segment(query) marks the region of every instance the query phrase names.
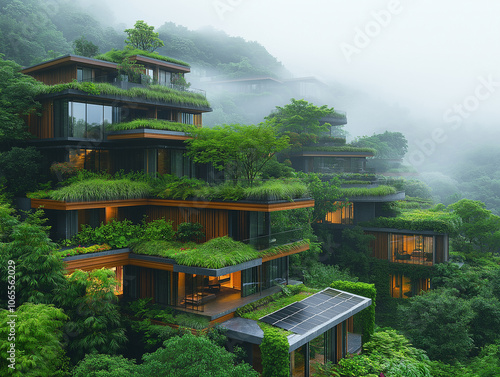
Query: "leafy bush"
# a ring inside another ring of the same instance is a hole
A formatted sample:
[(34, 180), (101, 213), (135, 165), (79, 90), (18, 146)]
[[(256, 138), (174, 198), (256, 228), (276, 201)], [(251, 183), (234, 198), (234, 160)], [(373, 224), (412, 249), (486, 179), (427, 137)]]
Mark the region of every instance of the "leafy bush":
[(289, 346), (286, 332), (280, 329), (267, 325), (262, 325), (261, 327), (264, 332), (264, 338), (260, 344), (261, 356), (262, 354), (263, 377), (288, 377), (290, 373), (290, 369)]
[(80, 232), (73, 237), (72, 242), (75, 244), (81, 244), (85, 245), (92, 244), (107, 244), (114, 249), (117, 248), (117, 249), (127, 247), (136, 242), (138, 242), (142, 234), (140, 225), (134, 225), (130, 220), (118, 221), (113, 219), (106, 224), (101, 223), (100, 227), (93, 228), (89, 225), (82, 225)]
[(171, 220), (166, 221), (163, 217), (149, 222), (144, 222), (142, 226), (143, 230), (143, 234), (141, 236), (141, 240), (157, 241), (161, 240), (164, 241), (170, 241), (174, 239), (175, 232), (173, 228)]
[(87, 354), (84, 359), (79, 362), (73, 371), (72, 377), (133, 377), (137, 375), (136, 373), (139, 369), (134, 360), (127, 359), (120, 355), (92, 354)]
[(33, 147), (24, 148), (14, 147), (9, 151), (0, 153), (0, 184), (4, 185), (7, 192), (16, 196), (21, 196), (28, 192), (36, 189), (42, 178), (41, 168), (42, 155)]
[(175, 234), (176, 239), (182, 242), (195, 242), (205, 237), (205, 233), (203, 231), (203, 227), (200, 223), (184, 222), (178, 225), (177, 230)]

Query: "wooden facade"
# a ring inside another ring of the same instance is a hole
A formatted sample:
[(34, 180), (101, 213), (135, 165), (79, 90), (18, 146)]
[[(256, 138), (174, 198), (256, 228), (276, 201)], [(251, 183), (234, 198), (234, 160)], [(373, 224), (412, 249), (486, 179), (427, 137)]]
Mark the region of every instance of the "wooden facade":
[(54, 122), (53, 101), (51, 100), (49, 101), (41, 101), (42, 109), (42, 115), (32, 114), (29, 115), (27, 121), (29, 132), (39, 139), (49, 139), (54, 138)]

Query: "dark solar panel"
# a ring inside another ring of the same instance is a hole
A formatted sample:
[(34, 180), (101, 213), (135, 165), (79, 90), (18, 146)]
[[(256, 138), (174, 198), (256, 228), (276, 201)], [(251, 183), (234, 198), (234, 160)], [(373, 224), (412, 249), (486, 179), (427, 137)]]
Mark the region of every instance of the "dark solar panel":
[(261, 321), (293, 332), (299, 334), (304, 334), (316, 327), (321, 325), (327, 321), (351, 309), (363, 301), (363, 298), (355, 296), (329, 288), (308, 297), (301, 301), (297, 302), (261, 318)]

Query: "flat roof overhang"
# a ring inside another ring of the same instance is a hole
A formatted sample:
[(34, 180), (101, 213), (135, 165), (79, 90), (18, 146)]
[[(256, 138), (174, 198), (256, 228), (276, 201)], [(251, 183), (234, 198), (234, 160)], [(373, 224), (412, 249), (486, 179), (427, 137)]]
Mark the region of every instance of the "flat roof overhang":
[[(294, 333), (288, 336), (289, 348), (289, 352), (293, 351), (312, 340), (368, 307), (372, 304), (372, 300), (368, 298), (332, 288), (327, 288), (298, 302), (299, 303), (320, 295), (327, 291), (348, 296), (352, 301), (352, 305), (343, 305), (346, 309), (339, 310), (337, 315), (333, 316), (322, 323), (313, 327), (308, 331), (302, 334)], [(222, 323), (222, 325), (227, 331), (226, 335), (230, 338), (247, 342), (254, 344), (259, 344), (262, 342), (264, 335), (257, 324), (257, 321), (241, 318), (234, 318)], [(261, 318), (261, 319), (270, 316), (294, 305), (294, 303)], [(349, 299), (343, 302), (349, 302)]]
[(38, 64), (27, 67), (21, 70), (22, 73), (27, 74), (34, 73), (63, 66), (69, 65), (77, 63), (81, 64), (90, 65), (96, 67), (113, 69), (117, 69), (118, 64), (116, 63), (75, 55), (69, 55), (60, 57)]
[(172, 62), (168, 62), (163, 60), (152, 58), (140, 55), (135, 55), (130, 57), (130, 59), (135, 60), (140, 63), (144, 64), (153, 65), (169, 69), (169, 71), (188, 73), (190, 72), (190, 67)]
[(141, 128), (141, 129), (128, 130), (118, 131), (114, 131), (108, 132), (106, 138), (109, 140), (137, 139), (145, 139), (143, 138), (152, 139), (180, 140), (184, 141), (193, 138), (185, 134), (187, 133), (181, 132), (152, 129)]
[(298, 199), (291, 202), (287, 201), (267, 202), (219, 202), (211, 201), (189, 200), (151, 199), (143, 198), (145, 199), (131, 199), (102, 201), (82, 202), (66, 202), (49, 199), (31, 199), (31, 208), (37, 208), (42, 207), (46, 209), (70, 211), (68, 210), (93, 209), (111, 207), (120, 207), (143, 206), (149, 205), (156, 206), (207, 209), (235, 210), (259, 212), (270, 212), (294, 209), (314, 207), (314, 200), (310, 199)]

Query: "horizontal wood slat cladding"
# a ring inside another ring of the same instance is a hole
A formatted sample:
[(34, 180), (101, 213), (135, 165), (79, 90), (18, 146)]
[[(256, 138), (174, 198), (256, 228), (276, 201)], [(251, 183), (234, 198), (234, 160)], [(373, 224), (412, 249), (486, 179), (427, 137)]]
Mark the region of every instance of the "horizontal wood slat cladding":
[(77, 69), (76, 65), (70, 65), (68, 66), (63, 66), (53, 70), (49, 70), (37, 72), (31, 74), (35, 79), (44, 83), (48, 85), (52, 85), (71, 82), (73, 79), (77, 79)]
[(65, 262), (67, 272), (70, 273), (74, 272), (74, 270), (79, 269), (86, 271), (91, 271), (95, 269), (108, 268), (129, 264), (129, 252), (126, 253), (86, 258), (69, 261)]
[(192, 208), (166, 207), (158, 207), (148, 206), (146, 213), (149, 221), (164, 218), (173, 222), (174, 230), (181, 222), (187, 222), (200, 223), (203, 227), (206, 237), (200, 241), (205, 242), (211, 239), (228, 235), (228, 211), (222, 210), (203, 209), (199, 210)]
[(314, 200), (306, 200), (294, 202), (268, 203), (215, 202), (190, 200), (147, 199), (117, 200), (82, 202), (66, 202), (47, 199), (31, 199), (31, 208), (45, 207), (45, 209), (66, 210), (89, 209), (96, 208), (150, 205), (166, 207), (179, 207), (199, 209), (210, 209), (233, 210), (263, 212), (270, 212), (302, 208), (309, 208), (314, 207)]
[(367, 234), (375, 236), (375, 240), (370, 241), (370, 246), (372, 249), (372, 256), (379, 259), (388, 260), (388, 233), (380, 232), (364, 232)]

